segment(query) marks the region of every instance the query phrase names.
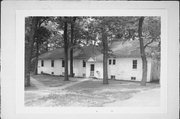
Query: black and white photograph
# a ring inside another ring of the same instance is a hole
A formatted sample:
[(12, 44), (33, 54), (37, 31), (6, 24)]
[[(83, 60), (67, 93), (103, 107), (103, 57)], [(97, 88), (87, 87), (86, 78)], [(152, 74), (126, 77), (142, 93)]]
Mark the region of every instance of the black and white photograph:
[(38, 17), (30, 16), (25, 18), (25, 106), (58, 106), (62, 107), (66, 106), (87, 107), (100, 107), (113, 106), (117, 107), (128, 106), (160, 106), (160, 78), (161, 32), (161, 16), (132, 16), (112, 17), (108, 16), (104, 17), (82, 16), (71, 16), (63, 17), (59, 16), (55, 17)]
[(177, 2), (166, 2), (160, 1), (154, 2), (130, 1), (132, 2), (108, 1), (48, 1), (10, 2), (2, 2), (1, 37), (1, 69), (0, 73), (1, 77), (1, 109), (1, 119), (37, 119), (41, 118), (46, 119), (52, 118), (53, 119), (67, 119), (102, 118), (107, 119), (111, 118), (116, 119), (132, 119), (136, 118), (141, 119), (177, 119), (179, 111), (179, 14)]

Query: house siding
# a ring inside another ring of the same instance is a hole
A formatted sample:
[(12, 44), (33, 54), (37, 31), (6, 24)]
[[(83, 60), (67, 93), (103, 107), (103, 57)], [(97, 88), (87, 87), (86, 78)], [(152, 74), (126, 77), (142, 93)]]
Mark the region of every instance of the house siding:
[(87, 77), (90, 77), (90, 65), (93, 64), (94, 64), (94, 77), (98, 78), (102, 78), (103, 76), (103, 66), (102, 62), (87, 62), (86, 65), (86, 71)]
[[(116, 64), (114, 65), (108, 65), (108, 76), (110, 79), (112, 74), (113, 75), (115, 76), (115, 79), (120, 80), (131, 80), (131, 77), (136, 77), (136, 80), (134, 81), (141, 81), (142, 77), (142, 62), (141, 58), (117, 58), (116, 60)], [(147, 60), (148, 65), (147, 68), (148, 66), (147, 77), (147, 82), (151, 81), (150, 80), (151, 64), (151, 60), (149, 57)], [(137, 68), (135, 69), (133, 69), (133, 60), (137, 60)]]
[[(62, 59), (58, 59), (60, 60), (54, 60), (54, 67), (51, 67), (51, 60), (44, 60), (44, 65), (42, 68), (41, 64), (41, 60), (38, 61), (38, 74), (41, 74), (42, 72), (48, 74), (52, 74), (53, 71), (54, 74), (52, 75), (64, 75), (64, 67), (62, 67)], [(74, 60), (73, 63), (74, 70), (73, 71), (75, 75), (76, 76), (78, 77), (82, 77), (84, 73), (85, 75), (86, 71), (86, 67), (83, 67), (83, 60)], [(70, 61), (68, 61), (68, 72), (70, 75)]]
[[(141, 81), (142, 77), (142, 62), (141, 58), (115, 58), (116, 62), (117, 63), (113, 64), (113, 58), (111, 58), (111, 65), (109, 65), (109, 58), (108, 61), (108, 78), (111, 79), (111, 76), (115, 76), (115, 79), (118, 80), (131, 80), (131, 77), (136, 77), (136, 80), (134, 81)], [(93, 64), (94, 64), (94, 77), (101, 79), (103, 78), (103, 63), (101, 62), (90, 61), (86, 62), (86, 67), (83, 67), (83, 60), (76, 60), (76, 58), (73, 62), (73, 64), (74, 70), (73, 70), (76, 77), (83, 77), (85, 74), (85, 77), (90, 77), (90, 65)], [(49, 74), (52, 74), (53, 71), (53, 75), (65, 75), (63, 74), (64, 70), (64, 67), (62, 67), (62, 59), (58, 59), (60, 60), (54, 60), (54, 67), (51, 67), (51, 60), (44, 60), (44, 65), (42, 68), (41, 64), (41, 60), (38, 61), (38, 74), (41, 74), (41, 72)], [(151, 64), (152, 62), (151, 58), (147, 58), (148, 67), (147, 78), (147, 82), (150, 82), (152, 78), (156, 77), (154, 76), (151, 75), (155, 75), (155, 72), (152, 74)], [(133, 60), (137, 60), (137, 69), (133, 69)], [(70, 65), (69, 66), (68, 64), (69, 70), (69, 74), (70, 72)], [(70, 61), (69, 60), (69, 65), (70, 63)], [(155, 63), (154, 64), (155, 66)]]
[[(131, 77), (136, 77), (136, 80), (134, 81), (141, 81), (142, 77), (142, 62), (141, 58), (116, 58), (115, 61), (116, 59), (116, 63), (117, 64), (113, 65), (113, 59), (115, 58), (110, 58), (111, 60), (111, 65), (109, 65), (109, 58), (108, 61), (108, 77), (110, 80), (112, 74), (114, 77), (115, 75), (115, 79), (118, 80), (131, 80)], [(103, 78), (103, 63), (101, 62), (87, 62), (87, 66), (86, 70), (87, 76), (90, 76), (90, 65), (93, 64), (95, 65), (94, 76), (101, 79)], [(147, 78), (147, 82), (150, 82), (151, 78), (150, 76), (151, 72), (151, 59), (149, 58), (147, 59), (148, 65), (147, 63), (148, 67)], [(137, 60), (137, 69), (133, 69), (133, 60)]]

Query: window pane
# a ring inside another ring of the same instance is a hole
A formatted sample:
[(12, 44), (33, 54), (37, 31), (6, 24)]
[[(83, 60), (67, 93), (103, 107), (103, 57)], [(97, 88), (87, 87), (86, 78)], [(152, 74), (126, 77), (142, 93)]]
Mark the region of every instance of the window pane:
[(64, 67), (64, 60), (62, 60), (62, 67)]
[(136, 80), (136, 77), (131, 77), (131, 80)]
[(133, 60), (133, 69), (137, 69), (137, 60)]
[(51, 60), (51, 67), (54, 67), (54, 60)]
[(109, 61), (109, 65), (111, 65), (111, 58)]
[(113, 61), (113, 65), (115, 65), (116, 60), (114, 58)]
[(83, 67), (86, 67), (86, 63), (83, 59)]
[(41, 61), (41, 65), (43, 68), (44, 64), (44, 61), (42, 59)]

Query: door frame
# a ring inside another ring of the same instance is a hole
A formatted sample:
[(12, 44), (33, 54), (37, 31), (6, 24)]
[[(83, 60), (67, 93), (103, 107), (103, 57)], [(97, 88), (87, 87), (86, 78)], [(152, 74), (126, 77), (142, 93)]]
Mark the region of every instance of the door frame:
[[(90, 64), (90, 77), (94, 77), (95, 66), (94, 62), (93, 64)], [(93, 67), (93, 68), (92, 69), (92, 67)]]

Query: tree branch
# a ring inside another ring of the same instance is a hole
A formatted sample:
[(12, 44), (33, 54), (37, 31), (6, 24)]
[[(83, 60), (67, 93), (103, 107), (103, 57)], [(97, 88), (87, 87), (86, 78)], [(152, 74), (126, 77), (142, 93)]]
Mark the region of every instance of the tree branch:
[(144, 47), (144, 49), (155, 40), (153, 38), (151, 41), (147, 43)]

